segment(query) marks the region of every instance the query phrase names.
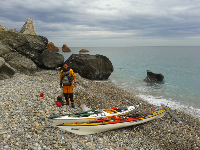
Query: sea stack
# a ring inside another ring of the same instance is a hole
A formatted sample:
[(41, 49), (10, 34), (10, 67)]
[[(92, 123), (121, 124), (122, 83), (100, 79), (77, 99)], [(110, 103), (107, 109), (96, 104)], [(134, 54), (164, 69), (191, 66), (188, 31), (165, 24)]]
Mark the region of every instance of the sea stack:
[(59, 51), (58, 47), (54, 46), (54, 43), (53, 42), (49, 42), (47, 45), (47, 49), (53, 52), (59, 52)]
[(63, 44), (62, 49), (63, 52), (71, 52), (71, 50), (69, 48), (69, 46), (68, 48), (66, 44)]
[(32, 19), (28, 18), (28, 19), (21, 29), (20, 32), (20, 33), (32, 35), (37, 35), (35, 29), (34, 28), (34, 24)]

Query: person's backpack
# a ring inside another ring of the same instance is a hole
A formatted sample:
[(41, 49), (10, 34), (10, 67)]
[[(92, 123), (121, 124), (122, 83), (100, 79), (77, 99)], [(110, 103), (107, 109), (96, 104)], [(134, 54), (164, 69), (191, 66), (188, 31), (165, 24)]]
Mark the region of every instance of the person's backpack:
[(72, 75), (69, 74), (69, 70), (67, 73), (63, 72), (62, 80), (60, 81), (64, 84), (68, 84), (71, 85), (71, 83), (73, 80), (73, 79)]
[(59, 108), (60, 107), (64, 105), (64, 101), (63, 103), (62, 97), (58, 96), (57, 99), (56, 104)]

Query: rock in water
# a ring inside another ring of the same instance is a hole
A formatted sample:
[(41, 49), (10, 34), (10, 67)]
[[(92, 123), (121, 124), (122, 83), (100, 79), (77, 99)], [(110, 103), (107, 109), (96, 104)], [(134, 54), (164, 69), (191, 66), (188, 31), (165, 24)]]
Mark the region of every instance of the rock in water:
[(150, 82), (163, 81), (164, 77), (163, 75), (159, 73), (160, 74), (155, 73), (151, 72), (153, 71), (147, 70), (147, 77), (143, 80), (146, 82)]
[(34, 74), (36, 72), (37, 68), (36, 64), (30, 59), (27, 58), (27, 57), (20, 54), (16, 52), (11, 52), (13, 53), (9, 53), (2, 56), (6, 62), (16, 69), (20, 72), (21, 72), (28, 75)]
[(82, 53), (87, 52), (89, 52), (89, 51), (85, 49), (82, 49), (78, 52)]
[(34, 24), (32, 19), (28, 18), (28, 19), (21, 29), (20, 32), (24, 34), (37, 35), (35, 29), (34, 28)]
[(44, 67), (46, 69), (54, 69), (58, 67), (61, 67), (64, 61), (64, 59), (63, 55), (58, 53), (49, 51), (50, 50), (45, 50), (40, 56), (40, 62), (42, 63), (42, 67)]
[(69, 46), (68, 48), (66, 44), (63, 44), (62, 49), (63, 52), (71, 52), (71, 50), (69, 48)]
[(53, 42), (49, 42), (47, 45), (47, 49), (53, 52), (59, 52), (59, 51), (58, 47), (54, 46), (54, 43)]
[(109, 77), (113, 71), (113, 66), (111, 62), (106, 56), (100, 55), (79, 54), (78, 54), (72, 54), (66, 61), (69, 65), (74, 71), (74, 72), (79, 73), (80, 76), (84, 78), (85, 78), (92, 80), (105, 80), (109, 78)]
[(5, 61), (1, 56), (0, 58), (0, 80), (6, 79), (12, 77), (15, 73), (15, 69), (13, 68), (7, 63)]

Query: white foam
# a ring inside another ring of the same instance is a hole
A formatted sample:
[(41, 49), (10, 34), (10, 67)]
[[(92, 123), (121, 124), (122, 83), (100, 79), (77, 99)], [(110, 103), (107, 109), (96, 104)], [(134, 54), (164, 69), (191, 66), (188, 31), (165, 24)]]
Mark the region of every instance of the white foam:
[(173, 102), (170, 98), (169, 100), (165, 99), (160, 96), (161, 97), (155, 97), (151, 95), (145, 95), (139, 94), (141, 95), (137, 95), (137, 97), (141, 98), (149, 103), (157, 106), (161, 106), (161, 104), (163, 104), (167, 106), (172, 109), (182, 110), (183, 111), (190, 114), (191, 115), (197, 118), (199, 118), (200, 116), (200, 109), (196, 109), (191, 106), (187, 106), (182, 104), (179, 102), (173, 100)]

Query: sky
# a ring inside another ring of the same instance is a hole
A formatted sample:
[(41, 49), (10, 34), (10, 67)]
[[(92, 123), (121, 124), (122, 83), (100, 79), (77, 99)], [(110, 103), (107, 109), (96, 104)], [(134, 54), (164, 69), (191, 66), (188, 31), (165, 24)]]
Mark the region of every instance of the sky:
[(11, 29), (17, 28), (19, 32), (29, 17), (33, 20), (35, 29), (37, 34), (48, 38), (49, 42), (53, 42), (58, 48), (65, 44), (69, 47), (120, 47), (143, 46), (200, 46), (200, 0), (0, 0), (0, 24)]

